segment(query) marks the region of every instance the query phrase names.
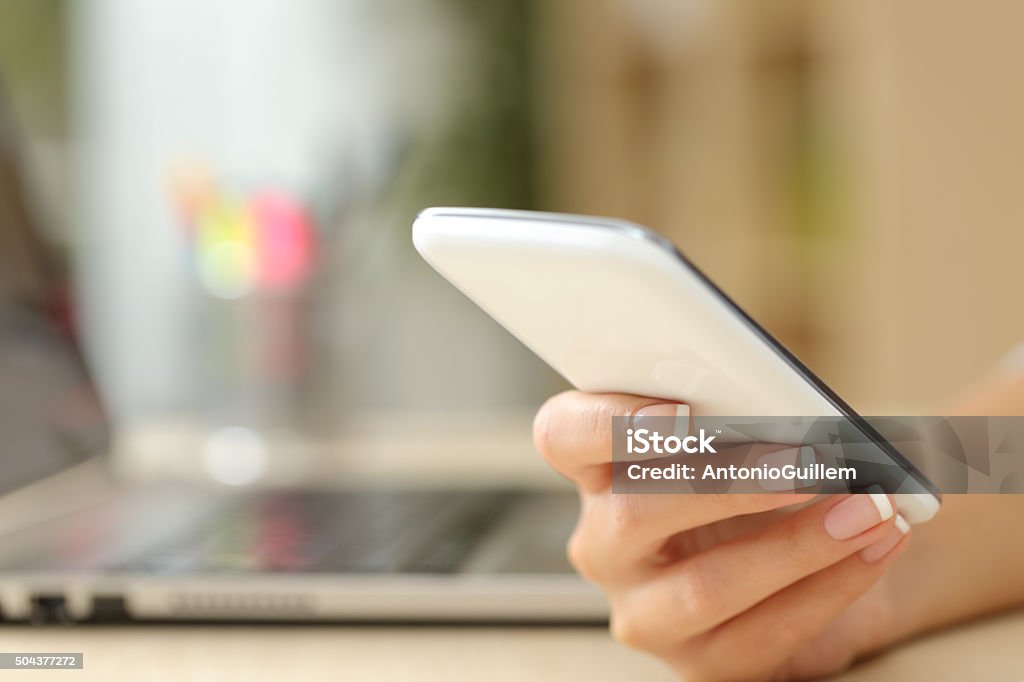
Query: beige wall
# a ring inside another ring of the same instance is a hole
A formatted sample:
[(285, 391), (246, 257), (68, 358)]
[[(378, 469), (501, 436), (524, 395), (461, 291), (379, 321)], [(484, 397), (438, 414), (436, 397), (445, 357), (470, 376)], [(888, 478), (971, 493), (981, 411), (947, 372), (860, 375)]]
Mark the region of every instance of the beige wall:
[(759, 319), (864, 410), (924, 410), (980, 372), (1024, 336), (1024, 324), (1017, 302), (1024, 278), (1019, 266), (1024, 227), (1024, 90), (1017, 82), (1024, 46), (1014, 29), (1024, 18), (1024, 5), (988, 3), (937, 7), (932, 3), (845, 0), (831, 3), (742, 1), (670, 3), (599, 0), (565, 0), (537, 4), (542, 34), (537, 46), (545, 201), (553, 209), (627, 217), (659, 229), (674, 240)]
[(859, 177), (862, 209), (858, 288), (863, 291), (856, 319), (878, 319), (880, 332), (852, 337), (846, 353), (852, 358), (850, 382), (857, 392), (867, 395), (874, 391), (903, 400), (935, 399), (988, 369), (1009, 347), (1024, 340), (1024, 267), (1024, 82), (1021, 77), (1024, 49), (1019, 27), (1024, 24), (1024, 4), (1009, 2), (933, 3), (922, 0), (851, 2), (842, 22), (851, 47), (851, 90), (855, 95), (853, 124), (864, 143)]

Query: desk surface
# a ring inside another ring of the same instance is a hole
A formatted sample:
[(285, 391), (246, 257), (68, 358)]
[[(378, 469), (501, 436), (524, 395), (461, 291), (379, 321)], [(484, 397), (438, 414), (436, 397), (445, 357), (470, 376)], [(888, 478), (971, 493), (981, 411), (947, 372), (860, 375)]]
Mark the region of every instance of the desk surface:
[[(610, 680), (662, 681), (674, 678), (655, 660), (616, 645), (601, 628), (413, 627), (145, 626), (51, 627), (0, 626), (0, 652), (85, 652), (84, 671), (25, 671), (5, 674), (2, 679), (61, 680), (242, 680), (259, 679), (420, 681), (482, 679), (501, 681), (585, 680), (591, 682)], [(1024, 611), (932, 635), (865, 663), (841, 678), (845, 682), (974, 680), (1024, 682)], [(559, 482), (536, 456), (528, 456), (528, 426), (512, 419), (507, 427), (480, 421), (489, 452), (504, 442), (501, 452), (485, 458), (466, 456), (483, 444), (462, 435), (443, 446), (410, 437), (406, 448), (364, 435), (355, 451), (375, 455), (361, 457), (357, 478), (373, 478), (384, 472), (404, 472), (417, 480), (445, 469), (471, 481), (477, 478), (549, 485)], [(155, 456), (128, 468), (143, 476), (155, 473), (183, 475), (201, 468), (198, 459)], [(189, 430), (171, 430), (155, 440), (174, 454), (200, 452), (191, 438), (174, 436)], [(21, 518), (34, 506), (48, 505), (52, 497), (30, 496), (26, 490), (0, 517)], [(314, 459), (351, 463), (339, 450), (337, 457), (299, 457), (303, 452), (290, 453), (295, 461)], [(127, 450), (153, 453), (160, 449), (131, 447)], [(80, 478), (67, 494), (83, 489)], [(511, 433), (506, 439), (496, 438), (495, 432)]]
[[(419, 681), (485, 679), (497, 681), (553, 680), (607, 680), (668, 681), (674, 678), (654, 660), (614, 644), (600, 628), (331, 627), (258, 627), (244, 626), (168, 627), (164, 626), (40, 628), (0, 627), (0, 650), (12, 652), (85, 652), (85, 671), (26, 671), (8, 674), (4, 679), (105, 680), (130, 679), (163, 680), (241, 680), (258, 679)], [(840, 678), (845, 682), (976, 680), (1016, 682), (1024, 681), (1024, 611), (984, 621), (927, 637), (860, 665)]]

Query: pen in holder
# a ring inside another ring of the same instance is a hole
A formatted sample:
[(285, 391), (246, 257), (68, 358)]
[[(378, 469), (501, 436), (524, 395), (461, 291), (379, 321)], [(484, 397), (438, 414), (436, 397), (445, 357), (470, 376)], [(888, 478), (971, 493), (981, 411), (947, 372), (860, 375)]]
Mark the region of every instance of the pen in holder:
[(242, 484), (260, 479), (267, 469), (271, 435), (294, 430), (308, 362), (308, 339), (306, 317), (308, 285), (315, 258), (316, 242), (312, 221), (302, 203), (284, 191), (266, 189), (249, 193), (223, 191), (202, 175), (177, 182), (175, 197), (189, 243), (189, 259), (199, 303), (195, 340), (197, 406), (203, 428), (209, 430), (203, 458), (210, 474), (225, 483)]

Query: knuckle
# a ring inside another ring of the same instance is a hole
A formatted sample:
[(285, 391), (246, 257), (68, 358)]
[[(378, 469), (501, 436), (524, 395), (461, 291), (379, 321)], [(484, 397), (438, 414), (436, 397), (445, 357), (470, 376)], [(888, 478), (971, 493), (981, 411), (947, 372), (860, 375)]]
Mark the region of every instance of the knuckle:
[(597, 563), (593, 558), (592, 544), (588, 539), (582, 518), (567, 541), (566, 554), (569, 562), (578, 573), (588, 580), (598, 582), (600, 578)]
[(716, 609), (715, 598), (711, 585), (704, 572), (696, 566), (684, 566), (677, 575), (671, 594), (674, 602), (673, 609), (679, 616), (677, 623), (681, 631), (679, 636), (688, 635), (703, 629), (703, 623), (714, 617)]
[(669, 644), (677, 648), (705, 632), (715, 617), (715, 605), (706, 587), (704, 576), (697, 571), (683, 571), (666, 581), (632, 590), (628, 598), (613, 604), (610, 628), (612, 637), (634, 649), (649, 650)]
[(779, 536), (779, 547), (782, 555), (790, 564), (804, 564), (816, 555), (812, 551), (810, 538), (801, 525), (785, 529)]
[(649, 627), (645, 619), (630, 609), (619, 608), (613, 610), (609, 622), (609, 630), (612, 637), (617, 641), (630, 648), (640, 650), (650, 650), (653, 644), (650, 635)]

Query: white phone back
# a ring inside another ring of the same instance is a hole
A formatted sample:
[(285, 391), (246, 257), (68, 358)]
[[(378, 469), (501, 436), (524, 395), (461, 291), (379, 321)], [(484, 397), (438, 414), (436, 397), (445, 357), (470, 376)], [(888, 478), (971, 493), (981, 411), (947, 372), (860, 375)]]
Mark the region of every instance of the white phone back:
[(421, 212), (413, 226), (413, 244), (429, 264), (577, 388), (591, 392), (615, 392), (657, 397), (689, 404), (694, 415), (707, 416), (836, 416), (845, 414), (827, 394), (814, 385), (789, 358), (664, 240), (637, 225), (600, 218), (490, 209), (433, 208)]
[(833, 416), (840, 412), (756, 334), (752, 327), (722, 303), (721, 296), (671, 251), (639, 227), (608, 221), (586, 224), (568, 222), (564, 216), (511, 212), (480, 213), (464, 209), (429, 209), (417, 218), (412, 235), (416, 248), (435, 269), (579, 389), (594, 392), (623, 392), (687, 402), (695, 414), (710, 416)]

